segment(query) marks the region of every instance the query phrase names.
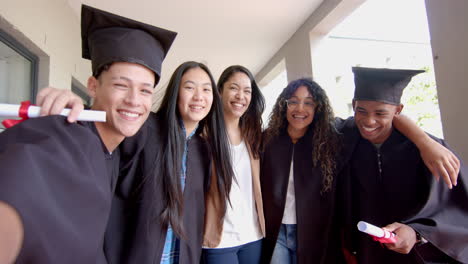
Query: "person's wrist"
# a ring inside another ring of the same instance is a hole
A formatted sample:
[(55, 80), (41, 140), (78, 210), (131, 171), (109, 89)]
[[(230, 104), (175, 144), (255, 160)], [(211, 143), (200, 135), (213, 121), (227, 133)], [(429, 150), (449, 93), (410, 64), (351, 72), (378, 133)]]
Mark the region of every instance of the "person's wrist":
[(415, 231), (416, 237), (416, 241), (415, 245), (421, 245), (426, 243), (428, 242), (424, 237), (423, 238), (419, 232)]

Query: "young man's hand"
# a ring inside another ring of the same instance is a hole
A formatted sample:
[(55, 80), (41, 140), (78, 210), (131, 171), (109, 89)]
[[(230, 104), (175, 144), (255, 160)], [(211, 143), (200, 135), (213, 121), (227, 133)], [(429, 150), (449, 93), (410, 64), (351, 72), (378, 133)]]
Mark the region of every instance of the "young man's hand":
[(420, 150), (421, 156), (425, 164), (437, 180), (442, 178), (450, 190), (452, 186), (456, 186), (460, 167), (460, 161), (451, 151), (430, 137), (408, 117), (398, 113), (393, 120), (393, 124), (396, 128), (398, 130), (412, 141), (418, 148)]
[(410, 226), (395, 222), (382, 228), (388, 231), (395, 233), (397, 241), (396, 243), (386, 243), (385, 246), (389, 249), (402, 254), (408, 254), (411, 250), (417, 241), (416, 238), (416, 232)]
[(450, 189), (452, 188), (452, 185), (456, 186), (460, 167), (460, 161), (450, 150), (446, 148), (436, 141), (435, 141), (428, 137), (421, 146), (420, 150), (422, 159), (437, 180), (439, 180), (441, 177)]
[(69, 90), (59, 89), (51, 87), (47, 87), (40, 90), (36, 98), (36, 104), (41, 107), (41, 116), (52, 115), (58, 115), (65, 108), (71, 108), (71, 111), (67, 119), (70, 123), (76, 122), (77, 118), (80, 113), (84, 108), (84, 106), (81, 98)]

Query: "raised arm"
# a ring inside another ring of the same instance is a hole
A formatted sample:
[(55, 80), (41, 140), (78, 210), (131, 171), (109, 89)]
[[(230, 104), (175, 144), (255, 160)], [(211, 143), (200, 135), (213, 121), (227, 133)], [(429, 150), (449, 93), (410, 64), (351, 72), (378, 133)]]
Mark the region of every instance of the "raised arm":
[(23, 229), (20, 217), (14, 209), (5, 203), (0, 201), (0, 263), (8, 263), (6, 264), (14, 263), (16, 258), (18, 255), (22, 245), (23, 235)]
[(439, 180), (441, 176), (447, 185), (451, 190), (452, 185), (456, 186), (460, 167), (460, 161), (452, 152), (433, 139), (428, 135), (409, 118), (403, 115), (396, 115), (394, 119), (393, 124), (397, 130), (398, 130), (412, 141), (417, 146), (420, 151), (422, 159), (437, 180)]
[(41, 116), (52, 115), (58, 115), (63, 109), (67, 107), (72, 109), (67, 119), (71, 123), (75, 122), (77, 118), (80, 113), (84, 108), (84, 106), (81, 98), (69, 90), (53, 88), (54, 87), (48, 87), (40, 90), (36, 98), (36, 104), (41, 107)]

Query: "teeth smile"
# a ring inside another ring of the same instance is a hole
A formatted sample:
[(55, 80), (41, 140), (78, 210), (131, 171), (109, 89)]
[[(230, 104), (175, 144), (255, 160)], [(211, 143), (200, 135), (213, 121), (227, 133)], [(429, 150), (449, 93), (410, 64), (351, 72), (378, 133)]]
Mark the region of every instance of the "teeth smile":
[(293, 115), (294, 118), (305, 119), (306, 117), (307, 116), (301, 115)]
[(189, 108), (197, 110), (203, 109), (203, 107), (199, 106), (192, 106)]
[(363, 127), (364, 130), (368, 132), (371, 132), (377, 129), (378, 128), (369, 128)]
[(128, 112), (124, 111), (119, 111), (119, 113), (124, 115), (130, 117), (134, 118), (139, 116), (139, 114), (135, 113)]
[(235, 106), (238, 107), (243, 107), (243, 104), (237, 103), (231, 103)]

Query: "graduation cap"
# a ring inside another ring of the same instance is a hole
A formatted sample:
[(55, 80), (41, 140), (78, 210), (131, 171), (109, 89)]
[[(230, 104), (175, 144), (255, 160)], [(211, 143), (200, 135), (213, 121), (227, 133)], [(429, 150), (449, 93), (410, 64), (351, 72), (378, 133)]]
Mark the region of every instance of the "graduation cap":
[(376, 68), (354, 67), (352, 69), (354, 75), (355, 89), (354, 100), (377, 101), (389, 104), (399, 105), (403, 90), (408, 84), (413, 76), (425, 71), (423, 70), (415, 70), (393, 69)]
[(155, 85), (159, 81), (161, 74), (161, 65), (175, 38), (177, 33), (129, 19), (88, 6), (82, 4), (81, 21), (82, 53), (82, 57), (92, 61), (92, 72), (95, 77), (104, 65), (115, 62), (128, 62), (142, 65), (153, 71), (156, 75), (156, 80)]

